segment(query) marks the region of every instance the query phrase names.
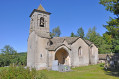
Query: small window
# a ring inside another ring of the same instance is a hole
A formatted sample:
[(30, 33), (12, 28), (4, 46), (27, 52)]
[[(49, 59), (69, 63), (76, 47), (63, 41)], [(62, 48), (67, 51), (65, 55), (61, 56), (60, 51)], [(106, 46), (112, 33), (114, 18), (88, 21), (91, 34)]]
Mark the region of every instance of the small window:
[(78, 50), (78, 55), (81, 56), (82, 56), (82, 50), (80, 46)]
[(53, 44), (54, 43), (50, 40), (47, 44), (48, 46), (49, 44), (49, 46)]
[(40, 26), (43, 27), (44, 27), (44, 18), (42, 16), (40, 19)]
[(42, 59), (42, 54), (40, 56)]

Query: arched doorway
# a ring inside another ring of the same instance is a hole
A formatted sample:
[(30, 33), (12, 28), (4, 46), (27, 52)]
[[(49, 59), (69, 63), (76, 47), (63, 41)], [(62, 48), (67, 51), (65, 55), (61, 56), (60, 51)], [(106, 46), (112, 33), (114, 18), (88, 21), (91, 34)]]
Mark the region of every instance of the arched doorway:
[(60, 64), (69, 65), (69, 53), (63, 48), (62, 48), (58, 50), (55, 55), (55, 60), (58, 60), (59, 65)]

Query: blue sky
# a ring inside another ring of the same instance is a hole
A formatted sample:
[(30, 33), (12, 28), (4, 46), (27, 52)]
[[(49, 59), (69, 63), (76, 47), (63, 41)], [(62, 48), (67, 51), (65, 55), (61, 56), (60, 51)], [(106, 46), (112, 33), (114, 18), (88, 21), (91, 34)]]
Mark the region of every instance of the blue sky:
[[(60, 26), (61, 32), (62, 32), (61, 36), (70, 36), (71, 32), (72, 32), (76, 33), (78, 28), (82, 26), (86, 34), (88, 30), (88, 28), (95, 26), (96, 26), (97, 30), (97, 32), (101, 34), (102, 35), (106, 30), (102, 25), (107, 23), (105, 22), (109, 20), (109, 16), (113, 17), (113, 13), (112, 15), (109, 11), (108, 13), (103, 6), (99, 4), (99, 0), (42, 0), (42, 5), (45, 9), (47, 12), (51, 12), (52, 13), (50, 19), (50, 31), (55, 27)], [(29, 16), (33, 9), (37, 9), (40, 4), (40, 0), (3, 0), (1, 1), (0, 2), (0, 49), (2, 49), (5, 45), (9, 45), (19, 52), (23, 52), (27, 51), (27, 41), (29, 34), (30, 20)]]

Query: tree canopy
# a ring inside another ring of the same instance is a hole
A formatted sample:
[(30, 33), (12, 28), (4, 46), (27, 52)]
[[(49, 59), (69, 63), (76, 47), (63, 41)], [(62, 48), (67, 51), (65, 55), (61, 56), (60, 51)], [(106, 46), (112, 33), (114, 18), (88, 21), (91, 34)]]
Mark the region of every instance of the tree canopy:
[(61, 33), (60, 28), (58, 25), (56, 28), (52, 29), (51, 36), (52, 37), (60, 37)]
[[(14, 51), (14, 48), (9, 45), (7, 45), (2, 48), (4, 49), (1, 49), (0, 60), (0, 67), (9, 66), (11, 64), (22, 65), (26, 65), (26, 60), (27, 56), (26, 52), (24, 53), (20, 53), (19, 55), (15, 49)], [(22, 54), (22, 55), (21, 56), (21, 54)]]
[(111, 46), (107, 44), (106, 43), (106, 42), (102, 36), (100, 36), (100, 34), (96, 32), (96, 27), (92, 27), (94, 28), (89, 28), (88, 31), (87, 35), (86, 33), (86, 38), (84, 38), (94, 43), (98, 48), (100, 54), (103, 53), (110, 53), (112, 51), (110, 50)]
[(1, 53), (6, 54), (16, 54), (18, 52), (14, 50), (13, 47), (12, 47), (8, 45), (6, 45), (6, 47), (5, 45), (3, 49), (1, 49)]
[(76, 37), (76, 35), (72, 32), (70, 36), (71, 37)]
[(84, 38), (84, 31), (82, 27), (78, 28), (77, 32), (77, 36), (83, 38)]
[(113, 18), (111, 16), (109, 20), (108, 22), (107, 20), (107, 25), (102, 25), (107, 29), (106, 33), (103, 34), (104, 39), (107, 41), (107, 44), (111, 45), (111, 51), (115, 53), (119, 53), (119, 0), (100, 0), (100, 2), (99, 3), (103, 5), (104, 6), (106, 7), (104, 8), (108, 11), (109, 11), (115, 15), (117, 16)]

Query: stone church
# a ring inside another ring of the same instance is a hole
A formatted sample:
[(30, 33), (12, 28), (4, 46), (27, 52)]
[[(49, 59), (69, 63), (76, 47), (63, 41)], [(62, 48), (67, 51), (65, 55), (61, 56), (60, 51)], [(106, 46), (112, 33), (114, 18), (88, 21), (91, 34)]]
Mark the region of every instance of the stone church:
[(49, 27), (50, 19), (50, 15), (51, 13), (45, 11), (41, 4), (38, 8), (39, 9), (34, 9), (30, 16), (31, 20), (30, 21), (30, 26), (28, 42), (27, 62), (27, 66), (31, 68), (36, 68), (38, 70), (50, 68), (52, 68), (52, 63), (54, 60), (58, 60), (58, 63), (61, 64), (67, 65), (71, 67), (88, 66), (86, 65), (93, 64), (97, 64), (98, 60), (98, 48), (91, 42), (87, 40), (85, 40), (79, 37), (53, 37), (53, 39), (50, 35)]

